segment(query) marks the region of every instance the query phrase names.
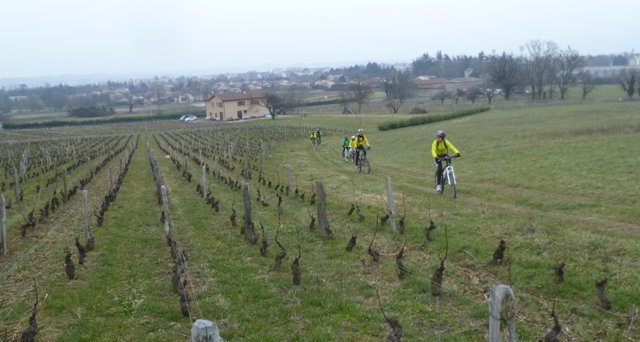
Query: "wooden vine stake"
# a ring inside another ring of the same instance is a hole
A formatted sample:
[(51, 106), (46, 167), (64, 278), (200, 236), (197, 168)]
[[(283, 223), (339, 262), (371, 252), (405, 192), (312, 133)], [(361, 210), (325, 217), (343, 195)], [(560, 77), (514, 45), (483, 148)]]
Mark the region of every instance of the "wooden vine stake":
[(330, 229), (327, 216), (326, 209), (326, 196), (323, 185), (322, 181), (316, 181), (316, 188), (318, 200), (317, 213), (318, 221), (321, 232), (328, 237), (332, 237), (332, 232)]
[[(512, 342), (516, 341), (516, 336), (515, 321), (516, 317), (515, 308), (515, 296), (510, 286), (501, 284), (495, 286), (491, 289), (489, 307), (489, 342), (497, 342), (501, 341), (500, 336), (500, 323), (503, 318), (506, 322), (508, 327), (507, 332), (507, 341)], [(501, 312), (502, 307), (506, 308), (507, 312)], [(503, 301), (506, 301), (506, 305), (503, 307)]]
[(2, 254), (4, 257), (7, 253), (7, 222), (6, 203), (4, 195), (0, 195), (0, 239), (2, 242)]
[(90, 224), (89, 202), (88, 195), (88, 190), (84, 189), (83, 192), (83, 207), (84, 223), (83, 227), (87, 243), (86, 248), (88, 250), (92, 250), (94, 246), (94, 240), (89, 226)]
[(161, 185), (161, 192), (163, 208), (164, 216), (164, 229), (165, 235), (166, 237), (170, 236), (170, 231), (169, 206), (167, 193), (165, 185)]
[(394, 234), (397, 233), (396, 220), (396, 210), (393, 195), (393, 191), (391, 177), (387, 177), (387, 194), (388, 196), (387, 201), (389, 218), (391, 229)]

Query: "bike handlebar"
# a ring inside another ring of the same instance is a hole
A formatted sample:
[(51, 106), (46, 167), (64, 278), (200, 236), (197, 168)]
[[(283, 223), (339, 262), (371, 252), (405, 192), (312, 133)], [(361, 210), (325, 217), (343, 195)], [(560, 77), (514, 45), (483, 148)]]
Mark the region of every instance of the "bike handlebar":
[(445, 161), (449, 160), (450, 161), (451, 159), (458, 158), (458, 156), (452, 156), (446, 155), (442, 157), (439, 157), (438, 160), (441, 161)]

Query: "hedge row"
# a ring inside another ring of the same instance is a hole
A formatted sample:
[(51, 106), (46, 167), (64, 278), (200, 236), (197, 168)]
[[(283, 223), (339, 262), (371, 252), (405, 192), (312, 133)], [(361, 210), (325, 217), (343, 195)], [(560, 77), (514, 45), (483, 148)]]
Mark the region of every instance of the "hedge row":
[(119, 116), (106, 119), (76, 120), (59, 120), (35, 122), (19, 123), (3, 123), (2, 129), (23, 129), (44, 128), (48, 128), (70, 126), (95, 125), (106, 124), (125, 123), (162, 120), (176, 120), (183, 114), (179, 113), (168, 113), (166, 114), (161, 114), (146, 116)]
[(433, 115), (424, 115), (413, 117), (409, 119), (388, 121), (378, 124), (378, 130), (383, 131), (407, 127), (437, 122), (444, 121), (466, 116), (488, 111), (490, 107), (482, 107), (480, 108), (476, 108), (441, 114)]

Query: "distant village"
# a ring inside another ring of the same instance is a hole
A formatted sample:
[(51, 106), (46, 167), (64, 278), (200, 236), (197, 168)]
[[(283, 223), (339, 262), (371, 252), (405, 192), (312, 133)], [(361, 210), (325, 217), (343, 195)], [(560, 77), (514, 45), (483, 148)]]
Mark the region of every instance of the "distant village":
[[(328, 92), (326, 98), (337, 98), (339, 93), (347, 91), (357, 84), (364, 82), (375, 91), (381, 91), (393, 76), (403, 72), (410, 76), (410, 85), (413, 90), (412, 96), (430, 98), (444, 94), (452, 98), (473, 89), (482, 97), (488, 87), (499, 92), (502, 88), (489, 69), (493, 59), (500, 57), (484, 55), (450, 57), (439, 52), (434, 57), (426, 54), (410, 63), (396, 64), (371, 63), (340, 68), (297, 68), (279, 69), (268, 72), (253, 71), (205, 76), (155, 77), (143, 80), (109, 81), (103, 83), (72, 86), (61, 83), (32, 87), (22, 84), (9, 88), (0, 88), (0, 114), (52, 111), (69, 111), (75, 108), (97, 107), (102, 108), (117, 108), (117, 112), (132, 112), (143, 106), (192, 103), (206, 106), (207, 118), (221, 120), (251, 117), (265, 112), (264, 105), (269, 93), (280, 93), (295, 89), (303, 89), (313, 92)], [(640, 54), (597, 56), (580, 56), (581, 60), (571, 72), (575, 75), (579, 72), (586, 73), (597, 83), (617, 83), (623, 73), (640, 74)], [(529, 84), (523, 79), (512, 91), (525, 91)], [(249, 109), (253, 105), (261, 105), (260, 109)], [(228, 102), (235, 102), (235, 107), (230, 109)]]

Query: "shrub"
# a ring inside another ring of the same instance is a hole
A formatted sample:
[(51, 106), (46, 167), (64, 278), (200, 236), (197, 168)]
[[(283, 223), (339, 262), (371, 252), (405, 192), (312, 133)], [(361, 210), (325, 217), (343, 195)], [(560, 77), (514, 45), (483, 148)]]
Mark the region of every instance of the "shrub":
[(382, 131), (419, 125), (449, 120), (488, 111), (491, 108), (485, 107), (476, 108), (459, 111), (450, 113), (446, 113), (435, 115), (431, 115), (419, 116), (404, 120), (396, 120), (384, 122), (378, 125), (378, 129)]
[(427, 114), (427, 110), (422, 106), (413, 106), (410, 110), (409, 114)]

